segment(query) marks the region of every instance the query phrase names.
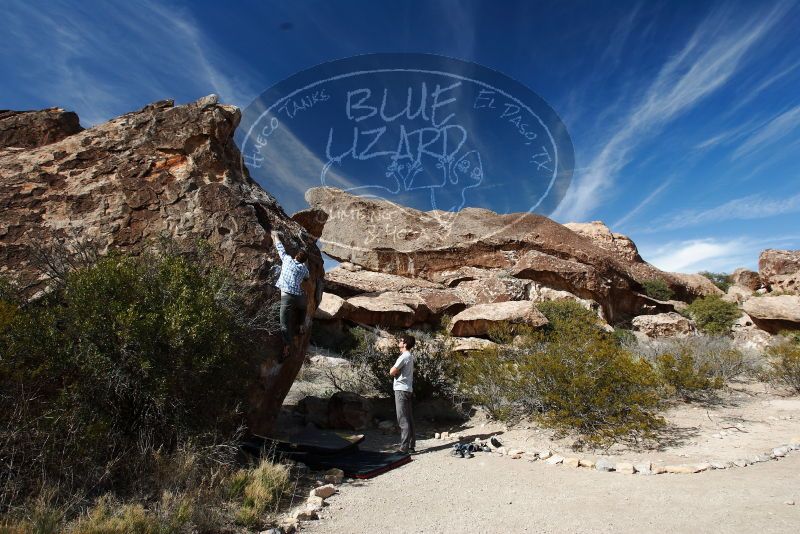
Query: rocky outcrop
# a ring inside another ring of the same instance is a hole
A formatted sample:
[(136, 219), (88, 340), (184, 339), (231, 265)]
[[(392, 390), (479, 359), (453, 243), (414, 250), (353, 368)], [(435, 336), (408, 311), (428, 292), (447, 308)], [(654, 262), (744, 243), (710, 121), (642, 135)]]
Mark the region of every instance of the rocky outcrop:
[[(41, 249), (63, 240), (89, 242), (101, 255), (113, 249), (137, 255), (165, 235), (180, 243), (204, 239), (211, 245), (212, 261), (235, 272), (249, 283), (255, 303), (269, 303), (277, 298), (272, 269), (278, 260), (269, 232), (278, 229), (288, 250), (306, 250), (311, 277), (304, 288), (314, 297), (323, 274), (322, 260), (314, 239), (288, 218), (276, 201), (252, 180), (240, 164), (240, 154), (232, 138), (241, 117), (237, 108), (218, 104), (214, 95), (187, 105), (178, 106), (163, 100), (81, 132), (73, 115), (52, 109), (36, 114), (7, 115), (4, 120), (30, 131), (3, 135), (17, 145), (31, 147), (0, 150), (0, 273), (14, 276), (30, 297), (45, 289), (49, 281), (33, 261)], [(250, 403), (252, 431), (268, 432), (301, 365), (308, 340), (308, 333), (295, 339), (288, 359), (281, 365), (276, 357), (283, 351), (279, 335), (272, 335), (261, 344), (262, 369), (252, 371), (261, 378)], [(310, 298), (307, 321), (316, 312), (316, 298)], [(48, 131), (51, 119), (56, 126)]]
[(761, 288), (763, 284), (759, 273), (743, 268), (737, 268), (731, 275), (731, 280), (733, 284), (750, 290), (752, 292)]
[(689, 274), (685, 273), (669, 273), (671, 277), (679, 280), (682, 285), (687, 288), (690, 293), (699, 296), (720, 296), (725, 293), (720, 289), (710, 280), (706, 276), (696, 273)]
[(729, 302), (740, 304), (752, 297), (755, 292), (747, 287), (746, 287), (735, 284), (729, 287), (722, 299)]
[(800, 329), (800, 296), (790, 295), (766, 295), (747, 299), (742, 307), (745, 312), (759, 328), (773, 334), (785, 329)]
[(458, 337), (453, 338), (452, 351), (455, 352), (471, 352), (491, 349), (498, 346), (496, 343), (486, 339), (474, 337)]
[[(308, 191), (306, 197), (312, 211), (324, 212), (327, 218), (320, 239), (325, 252), (337, 260), (359, 265), (365, 270), (440, 283), (448, 287), (457, 287), (463, 282), (486, 279), (480, 274), (488, 270), (496, 273), (495, 279), (508, 277), (568, 292), (579, 298), (598, 302), (609, 322), (639, 314), (648, 306), (655, 312), (673, 310), (669, 304), (659, 303), (642, 295), (642, 282), (656, 278), (664, 279), (676, 294), (676, 299), (691, 300), (709, 290), (661, 271), (637, 258), (630, 259), (631, 249), (621, 237), (612, 235), (612, 245), (619, 240), (620, 246), (600, 247), (592, 238), (577, 233), (545, 217), (527, 213), (502, 215), (483, 209), (467, 208), (457, 213), (437, 211), (423, 212), (373, 198), (361, 198), (333, 188), (316, 188)], [(475, 302), (487, 299), (517, 298), (514, 287), (505, 286), (483, 291), (484, 296), (476, 296)]]
[(587, 223), (566, 223), (565, 226), (571, 230), (590, 239), (597, 245), (604, 249), (615, 253), (627, 260), (633, 262), (641, 262), (643, 261), (634, 242), (628, 237), (622, 234), (612, 232), (602, 221), (594, 221)]
[(51, 108), (46, 110), (28, 111), (22, 111), (0, 110), (0, 150), (11, 147), (23, 149), (30, 149), (54, 143), (78, 132), (82, 131), (77, 114), (58, 108)]
[(684, 337), (696, 333), (696, 326), (694, 322), (677, 313), (672, 312), (650, 315), (646, 315), (635, 317), (632, 321), (632, 325), (634, 330), (642, 333), (652, 338), (671, 337)]
[(781, 250), (767, 249), (760, 254), (759, 261), (759, 274), (761, 280), (771, 292), (781, 292), (795, 294), (800, 294), (800, 250)]
[(427, 280), (410, 278), (391, 274), (369, 271), (355, 265), (345, 264), (329, 270), (325, 275), (325, 290), (343, 297), (348, 297), (366, 293), (372, 293), (382, 291), (399, 291), (423, 289), (444, 289), (443, 285), (431, 282)]
[(752, 319), (746, 314), (742, 314), (742, 316), (736, 321), (732, 327), (733, 344), (737, 349), (762, 353), (772, 344), (774, 339), (772, 335), (767, 332), (756, 327)]
[(488, 334), (492, 325), (504, 323), (520, 324), (536, 328), (547, 324), (547, 319), (539, 312), (534, 303), (527, 301), (510, 301), (499, 303), (478, 305), (468, 308), (454, 316), (449, 326), (449, 330), (452, 335), (461, 337), (482, 336)]

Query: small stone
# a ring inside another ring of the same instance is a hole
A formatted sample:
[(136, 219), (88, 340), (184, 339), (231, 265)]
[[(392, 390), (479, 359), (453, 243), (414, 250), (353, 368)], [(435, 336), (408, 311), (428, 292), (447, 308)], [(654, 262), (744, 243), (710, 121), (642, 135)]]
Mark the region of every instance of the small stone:
[(523, 455), (523, 458), (530, 462), (534, 462), (537, 460), (537, 456), (533, 453), (527, 453)]
[(560, 464), (564, 461), (564, 457), (558, 455), (554, 455), (545, 460), (545, 463), (552, 465)]
[(442, 432), (441, 435), (441, 439), (449, 439), (450, 437), (450, 436), (449, 432)]
[(441, 439), (441, 433), (437, 432), (434, 434), (434, 438), (438, 440), (439, 439)]
[(522, 455), (526, 452), (524, 450), (520, 449), (514, 449), (510, 451), (510, 454), (515, 455)]
[(644, 462), (642, 463), (638, 463), (633, 466), (636, 473), (644, 475), (652, 475), (652, 464), (649, 462)]
[(287, 518), (282, 521), (280, 525), (283, 530), (285, 534), (293, 534), (297, 531), (299, 527), (299, 523), (296, 519), (292, 518)]
[(795, 505), (795, 501), (791, 500), (788, 500), (783, 502), (785, 503), (783, 504), (793, 506)]
[(546, 460), (552, 456), (552, 452), (548, 449), (543, 449), (545, 450), (542, 450), (537, 453), (538, 457), (542, 460)]
[(579, 466), (581, 467), (594, 468), (595, 466), (595, 461), (591, 459), (583, 458), (579, 460)]
[(298, 509), (292, 514), (292, 518), (301, 521), (315, 520), (318, 519), (318, 515), (316, 511), (304, 509)]
[(579, 465), (580, 461), (578, 458), (574, 457), (568, 457), (563, 459), (563, 465), (570, 467), (577, 468)]
[(672, 474), (690, 474), (696, 472), (694, 466), (682, 465), (666, 465), (665, 468), (666, 472)]
[(754, 457), (752, 461), (752, 463), (758, 463), (770, 461), (772, 459), (771, 452), (769, 453), (765, 453), (759, 454)]
[(320, 497), (314, 496), (310, 496), (306, 502), (306, 510), (312, 510), (316, 512), (320, 511), (324, 506), (324, 499)]
[(322, 486), (312, 489), (310, 495), (312, 496), (321, 497), (322, 499), (326, 499), (333, 495), (337, 492), (336, 488), (331, 484), (327, 484)]
[(733, 462), (737, 467), (745, 467), (751, 464), (750, 463), (747, 459), (738, 459)]
[(652, 465), (651, 470), (654, 475), (663, 474), (667, 472), (665, 467), (660, 465)]
[(333, 468), (325, 472), (324, 481), (328, 484), (340, 484), (343, 480), (344, 476), (344, 472), (340, 469), (336, 468)]
[(633, 464), (625, 462), (620, 462), (615, 465), (615, 471), (619, 473), (626, 474), (634, 474), (634, 468)]
[(607, 472), (613, 471), (615, 468), (615, 464), (609, 460), (604, 458), (600, 458), (595, 462), (595, 467), (598, 471)]
[(496, 449), (495, 450), (496, 453), (500, 455), (506, 455), (508, 452), (507, 448), (503, 446)]
[(783, 447), (778, 447), (774, 449), (773, 448), (772, 455), (774, 457), (784, 457), (789, 452), (790, 448), (787, 446), (781, 446)]
[(513, 459), (521, 459), (522, 457), (522, 455), (520, 454), (512, 454), (510, 457)]
[(695, 472), (702, 472), (707, 470), (711, 468), (711, 464), (706, 462), (707, 463), (701, 463), (694, 466), (695, 470)]
[(733, 464), (734, 463), (730, 462), (715, 461), (710, 464), (713, 469), (725, 469), (729, 468), (733, 466)]

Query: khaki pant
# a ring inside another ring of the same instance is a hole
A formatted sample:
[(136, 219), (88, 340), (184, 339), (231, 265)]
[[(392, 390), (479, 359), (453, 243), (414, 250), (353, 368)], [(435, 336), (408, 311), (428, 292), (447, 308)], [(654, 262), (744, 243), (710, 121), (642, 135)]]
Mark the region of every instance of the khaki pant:
[(401, 430), (401, 441), (400, 446), (402, 450), (407, 451), (410, 449), (415, 449), (415, 435), (412, 408), (412, 401), (413, 393), (407, 391), (395, 390), (395, 399), (398, 424)]

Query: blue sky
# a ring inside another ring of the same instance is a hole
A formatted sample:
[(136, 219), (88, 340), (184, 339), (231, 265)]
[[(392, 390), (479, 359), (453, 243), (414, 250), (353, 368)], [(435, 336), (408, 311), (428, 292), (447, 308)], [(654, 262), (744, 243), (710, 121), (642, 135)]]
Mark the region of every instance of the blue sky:
[(267, 88), (301, 70), (334, 59), (375, 52), (415, 52), (440, 54), (475, 62), (515, 78), (546, 100), (567, 125), (575, 150), (575, 175), (566, 197), (552, 217), (560, 222), (600, 220), (635, 240), (644, 258), (664, 270), (691, 272), (700, 270), (729, 271), (739, 266), (756, 267), (759, 252), (766, 248), (800, 248), (800, 39), (800, 6), (795, 2), (617, 1), (613, 2), (345, 1), (277, 1), (211, 2), (101, 1), (48, 2), (5, 0), (0, 21), (0, 108), (29, 109), (56, 106), (77, 111), (86, 127), (166, 97), (183, 103), (217, 92), (223, 101), (244, 107)]

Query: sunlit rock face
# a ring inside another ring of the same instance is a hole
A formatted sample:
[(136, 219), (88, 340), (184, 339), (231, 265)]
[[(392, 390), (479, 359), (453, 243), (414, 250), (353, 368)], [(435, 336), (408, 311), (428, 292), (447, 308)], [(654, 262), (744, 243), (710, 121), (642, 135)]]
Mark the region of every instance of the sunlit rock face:
[[(278, 260), (269, 232), (278, 229), (288, 250), (306, 250), (311, 277), (305, 289), (310, 294), (308, 316), (314, 316), (317, 290), (323, 276), (322, 260), (313, 238), (287, 216), (272, 196), (255, 183), (242, 166), (233, 135), (241, 117), (238, 108), (219, 104), (213, 95), (179, 107), (168, 101), (159, 102), (82, 131), (74, 114), (56, 110), (24, 113), (0, 112), (0, 139), (6, 147), (0, 149), (0, 274), (16, 278), (30, 297), (45, 289), (48, 282), (34, 262), (37, 250), (60, 240), (88, 242), (102, 254), (114, 249), (138, 255), (163, 235), (180, 242), (193, 242), (201, 237), (211, 245), (213, 261), (246, 280), (257, 303), (271, 302), (277, 297), (271, 270)], [(268, 337), (262, 345), (260, 379), (251, 404), (251, 427), (263, 433), (272, 428), (281, 404), (303, 362), (309, 334), (295, 339), (289, 359), (280, 365), (277, 357), (283, 349), (279, 336)]]
[[(326, 222), (314, 226), (325, 252), (335, 259), (358, 266), (365, 272), (374, 272), (433, 282), (454, 289), (457, 296), (466, 306), (528, 299), (531, 284), (568, 292), (578, 298), (596, 302), (601, 306), (603, 316), (610, 322), (641, 314), (674, 311), (672, 304), (655, 301), (642, 294), (642, 282), (656, 278), (663, 279), (674, 291), (676, 299), (689, 301), (698, 296), (719, 290), (710, 283), (661, 271), (641, 259), (633, 242), (621, 235), (612, 233), (601, 223), (578, 225), (579, 233), (542, 216), (528, 213), (498, 214), (486, 209), (467, 208), (458, 212), (420, 211), (379, 199), (356, 196), (334, 188), (312, 188), (306, 194), (310, 213), (320, 214), (313, 220)], [(355, 278), (368, 276), (355, 271), (351, 273)]]
[(781, 250), (767, 249), (762, 252), (759, 258), (759, 274), (761, 280), (771, 292), (780, 292), (794, 294), (800, 294), (800, 250)]

